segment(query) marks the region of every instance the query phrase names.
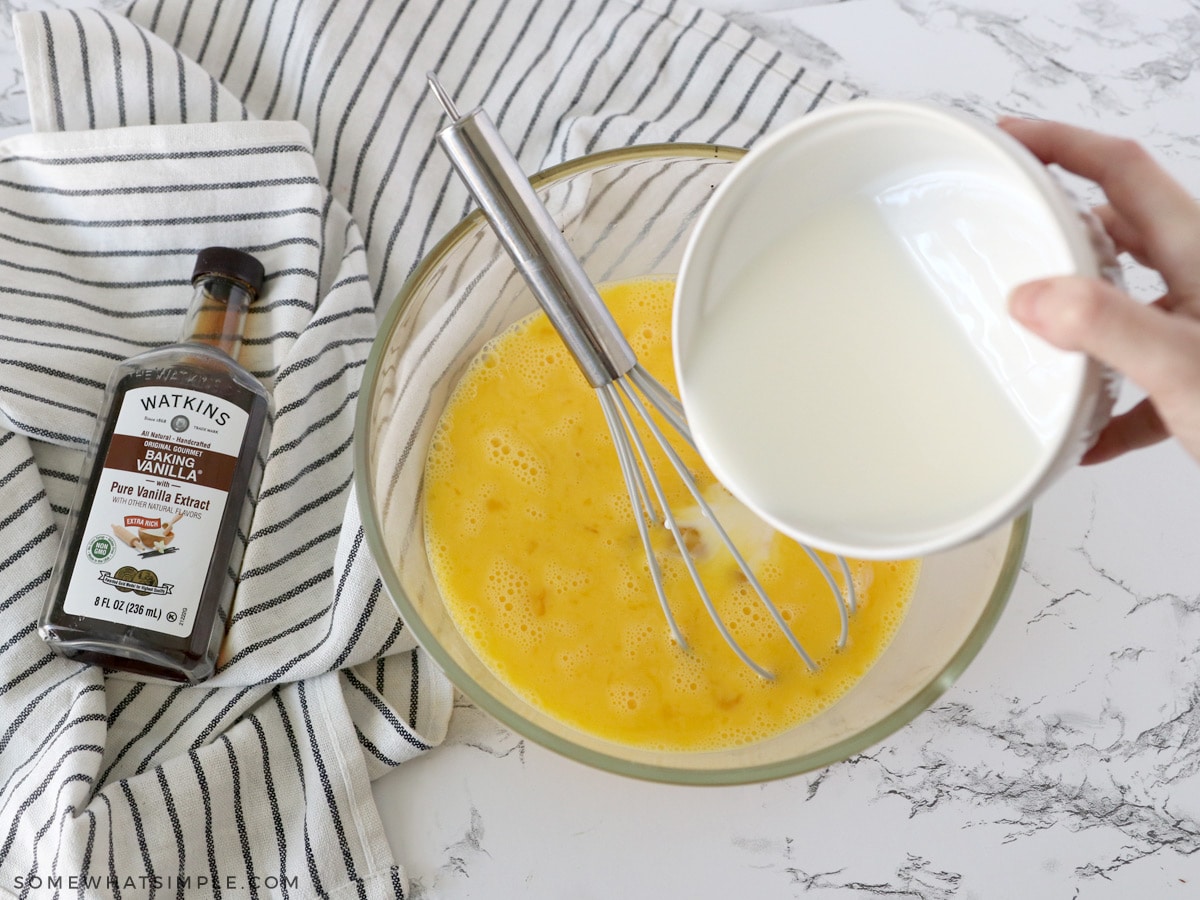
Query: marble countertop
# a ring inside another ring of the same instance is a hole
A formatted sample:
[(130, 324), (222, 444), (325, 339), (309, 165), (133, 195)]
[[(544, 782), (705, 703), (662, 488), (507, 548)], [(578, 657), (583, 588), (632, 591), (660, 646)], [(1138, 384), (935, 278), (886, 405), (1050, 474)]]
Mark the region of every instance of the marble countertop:
[[(1200, 897), (1200, 468), (1169, 443), (1094, 469), (1072, 471), (1038, 502), (1024, 569), (996, 632), (960, 681), (913, 722), (860, 756), (805, 776), (739, 788), (686, 788), (643, 783), (587, 769), (517, 737), (462, 701), (443, 745), (376, 782), (376, 793), (398, 860), (408, 869), (414, 898), (526, 897), (721, 898), (729, 897), (1100, 898)], [(931, 100), (985, 114), (1020, 113), (1061, 119), (1142, 140), (1195, 195), (1200, 195), (1200, 2), (1193, 0), (704, 0), (703, 4), (870, 95)], [(0, 136), (28, 129), (21, 77), (9, 34), (0, 33)], [(0, 0), (0, 22), (14, 10), (55, 5), (122, 5), (114, 0), (67, 2)], [(1131, 290), (1149, 300), (1158, 290), (1155, 276), (1129, 270)], [(1122, 404), (1138, 399), (1127, 387)]]

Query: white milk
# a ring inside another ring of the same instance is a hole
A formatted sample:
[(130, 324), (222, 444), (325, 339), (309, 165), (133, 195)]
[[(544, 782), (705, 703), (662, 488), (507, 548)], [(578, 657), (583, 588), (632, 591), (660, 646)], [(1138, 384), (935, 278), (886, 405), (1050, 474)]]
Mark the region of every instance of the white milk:
[(778, 240), (734, 280), (698, 325), (680, 373), (688, 388), (689, 418), (718, 477), (769, 518), (855, 543), (894, 542), (900, 535), (919, 542), (999, 500), (1031, 470), (1042, 449), (1038, 438), (967, 337), (960, 309), (953, 312), (888, 227), (872, 200), (865, 197), (827, 208)]

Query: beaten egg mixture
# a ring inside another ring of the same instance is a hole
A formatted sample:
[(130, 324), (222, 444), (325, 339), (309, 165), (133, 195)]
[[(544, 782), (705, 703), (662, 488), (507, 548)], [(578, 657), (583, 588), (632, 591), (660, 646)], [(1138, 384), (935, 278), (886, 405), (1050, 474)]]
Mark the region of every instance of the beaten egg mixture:
[[(765, 681), (735, 657), (706, 614), (667, 528), (657, 528), (653, 538), (672, 608), (689, 648), (685, 653), (673, 640), (654, 590), (623, 478), (598, 400), (544, 313), (519, 322), (484, 348), (461, 380), (439, 424), (429, 453), (425, 476), (426, 541), (434, 574), (451, 615), (467, 641), (501, 679), (544, 712), (583, 731), (621, 743), (671, 750), (711, 750), (770, 737), (822, 711), (850, 688), (883, 652), (904, 614), (918, 576), (919, 562), (849, 562), (859, 599), (845, 649), (836, 649), (840, 623), (836, 602), (821, 574), (798, 545), (764, 525), (725, 492), (690, 449), (682, 454), (707, 500), (820, 670), (812, 672), (794, 652), (655, 445), (655, 463), (712, 600), (741, 646), (776, 677)], [(646, 369), (666, 385), (673, 385), (670, 333), (673, 280), (647, 278), (603, 286), (600, 293)], [(825, 557), (837, 578), (841, 570)]]

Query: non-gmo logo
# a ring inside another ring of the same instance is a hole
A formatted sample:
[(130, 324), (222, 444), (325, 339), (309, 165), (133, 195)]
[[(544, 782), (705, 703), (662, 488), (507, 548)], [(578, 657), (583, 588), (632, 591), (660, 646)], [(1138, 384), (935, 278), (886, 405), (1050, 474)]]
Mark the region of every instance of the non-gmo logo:
[(92, 537), (87, 544), (87, 556), (90, 561), (97, 564), (103, 563), (112, 558), (116, 549), (116, 543), (111, 537), (103, 534)]
[(189, 419), (184, 415), (180, 414), (175, 416), (171, 419), (170, 425), (173, 430), (178, 433), (182, 433), (188, 429), (190, 425)]

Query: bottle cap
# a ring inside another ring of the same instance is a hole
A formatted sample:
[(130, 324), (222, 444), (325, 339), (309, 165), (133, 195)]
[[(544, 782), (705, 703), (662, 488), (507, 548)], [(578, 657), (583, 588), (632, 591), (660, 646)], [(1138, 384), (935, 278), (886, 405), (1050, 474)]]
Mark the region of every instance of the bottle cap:
[(202, 277), (217, 276), (236, 281), (244, 285), (255, 295), (259, 294), (264, 278), (264, 267), (256, 257), (236, 249), (218, 246), (201, 249), (198, 253), (192, 279), (193, 284)]

